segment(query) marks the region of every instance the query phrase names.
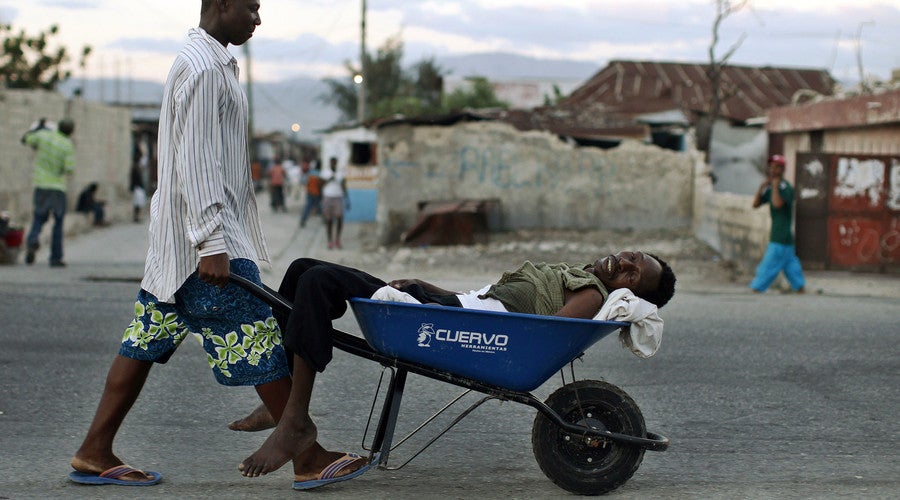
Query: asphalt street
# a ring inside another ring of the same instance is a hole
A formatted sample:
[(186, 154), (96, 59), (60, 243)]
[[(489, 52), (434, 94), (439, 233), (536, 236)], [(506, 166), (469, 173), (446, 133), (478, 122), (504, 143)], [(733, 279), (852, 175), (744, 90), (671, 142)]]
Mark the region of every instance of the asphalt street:
[[(251, 388), (227, 388), (215, 384), (200, 346), (188, 341), (167, 365), (156, 367), (116, 442), (116, 453), (134, 467), (161, 472), (165, 480), (154, 487), (80, 486), (67, 481), (68, 463), (91, 419), (122, 332), (129, 321), (142, 267), (143, 225), (120, 223), (67, 241), (67, 269), (49, 269), (44, 259), (31, 266), (0, 267), (0, 490), (0, 498), (292, 498), (310, 494), (328, 498), (562, 498), (570, 496), (545, 477), (533, 458), (531, 439), (534, 410), (515, 402), (488, 402), (401, 470), (374, 470), (358, 478), (310, 493), (292, 492), (289, 468), (255, 480), (240, 476), (235, 466), (261, 444), (267, 433), (234, 433), (225, 426), (258, 404)], [(610, 337), (593, 346), (576, 365), (579, 378), (604, 379), (624, 389), (639, 404), (649, 430), (668, 436), (673, 444), (666, 452), (647, 452), (639, 469), (611, 498), (895, 498), (900, 488), (900, 458), (896, 414), (900, 407), (900, 358), (897, 346), (897, 281), (888, 279), (861, 291), (849, 282), (844, 289), (828, 281), (828, 293), (750, 295), (743, 284), (688, 283), (662, 312), (667, 325), (661, 352), (647, 360), (636, 358)], [(322, 442), (327, 448), (359, 452), (381, 366), (338, 351), (334, 363), (318, 379), (312, 407)], [(289, 258), (303, 254), (325, 256), (321, 226), (297, 230), (295, 214), (279, 214), (264, 221), (275, 261), (263, 280), (275, 285)], [(403, 435), (461, 391), (456, 387), (411, 375), (397, 433)], [(391, 465), (400, 465), (430, 433), (395, 450)], [(479, 276), (448, 276), (457, 286), (482, 284)], [(542, 400), (559, 386), (558, 376), (534, 392)], [(346, 315), (336, 327), (358, 334), (356, 323)], [(346, 257), (354, 252), (353, 225), (348, 230)], [(840, 276), (810, 278), (839, 282)]]

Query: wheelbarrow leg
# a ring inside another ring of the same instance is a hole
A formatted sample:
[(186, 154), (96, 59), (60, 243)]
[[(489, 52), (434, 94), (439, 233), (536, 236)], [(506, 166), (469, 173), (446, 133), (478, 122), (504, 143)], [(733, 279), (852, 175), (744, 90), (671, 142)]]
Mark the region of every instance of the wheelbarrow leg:
[(391, 448), (408, 372), (404, 369), (400, 368), (392, 375), (375, 434), (373, 440), (372, 448), (373, 452), (379, 455), (379, 468), (386, 468)]

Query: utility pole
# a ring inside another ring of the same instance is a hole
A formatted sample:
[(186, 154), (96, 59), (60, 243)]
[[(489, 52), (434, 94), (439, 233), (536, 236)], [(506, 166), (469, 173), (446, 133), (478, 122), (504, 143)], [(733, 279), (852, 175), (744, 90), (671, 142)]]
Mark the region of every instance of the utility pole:
[(358, 95), (357, 118), (359, 125), (362, 125), (366, 117), (366, 100), (367, 96), (366, 87), (367, 83), (366, 64), (366, 0), (361, 0), (361, 32), (360, 55), (360, 72), (358, 84)]
[(254, 143), (253, 144), (254, 132), (254, 111), (252, 86), (251, 65), (250, 42), (249, 40), (243, 44), (243, 49), (246, 62), (246, 75), (247, 87), (246, 94), (247, 94), (249, 118), (248, 123), (248, 141), (249, 157), (252, 164), (256, 158)]

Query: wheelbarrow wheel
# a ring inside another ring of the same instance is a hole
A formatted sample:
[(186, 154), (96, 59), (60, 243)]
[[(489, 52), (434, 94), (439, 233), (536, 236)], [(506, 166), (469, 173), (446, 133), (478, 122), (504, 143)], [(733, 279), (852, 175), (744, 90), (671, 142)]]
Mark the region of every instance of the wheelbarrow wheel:
[[(585, 495), (600, 495), (613, 490), (627, 481), (634, 474), (642, 460), (645, 448), (572, 433), (562, 429), (543, 413), (538, 412), (533, 425), (532, 442), (535, 458), (545, 475), (561, 488), (573, 493)], [(639, 407), (623, 390), (609, 383), (592, 380), (584, 380), (565, 385), (549, 396), (545, 403), (565, 421), (574, 424), (640, 437), (645, 437), (645, 423)]]

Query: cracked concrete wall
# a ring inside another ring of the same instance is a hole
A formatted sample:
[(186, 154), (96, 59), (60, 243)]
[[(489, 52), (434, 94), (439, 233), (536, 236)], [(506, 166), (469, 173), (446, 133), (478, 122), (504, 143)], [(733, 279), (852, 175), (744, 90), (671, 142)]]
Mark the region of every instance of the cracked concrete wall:
[(379, 195), (376, 217), (381, 243), (396, 242), (402, 232), (416, 222), (418, 202), (463, 199), (500, 199), (499, 229), (552, 228), (581, 229), (597, 228), (646, 230), (680, 228), (690, 229), (692, 222), (694, 156), (631, 141), (609, 150), (578, 147), (569, 144), (546, 132), (522, 132), (507, 124), (496, 122), (467, 122), (447, 127), (398, 124), (385, 125), (379, 129)]

